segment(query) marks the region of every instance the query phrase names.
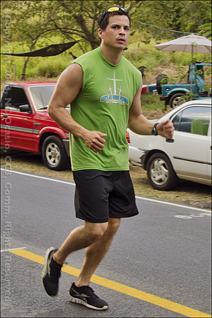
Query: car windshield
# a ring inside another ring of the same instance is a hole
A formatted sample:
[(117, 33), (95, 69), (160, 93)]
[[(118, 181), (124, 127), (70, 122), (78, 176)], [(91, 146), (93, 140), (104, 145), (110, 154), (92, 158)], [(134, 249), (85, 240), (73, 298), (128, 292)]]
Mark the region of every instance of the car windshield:
[(46, 109), (48, 106), (49, 102), (54, 90), (55, 86), (56, 85), (43, 85), (45, 86), (41, 86), (31, 87), (29, 88), (34, 104), (37, 110)]

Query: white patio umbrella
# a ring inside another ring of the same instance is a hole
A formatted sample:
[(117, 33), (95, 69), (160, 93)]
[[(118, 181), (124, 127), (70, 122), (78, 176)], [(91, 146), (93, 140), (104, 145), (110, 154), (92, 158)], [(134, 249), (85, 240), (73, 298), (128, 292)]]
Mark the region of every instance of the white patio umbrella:
[[(202, 36), (196, 35), (193, 32), (192, 34), (185, 36), (180, 37), (174, 40), (169, 41), (158, 45), (153, 45), (159, 50), (176, 51), (191, 52), (191, 61), (193, 61), (193, 53), (211, 53), (212, 51), (212, 41), (211, 41), (206, 38)], [(191, 92), (192, 90), (192, 79), (191, 81)]]
[(156, 45), (154, 45), (158, 50), (177, 51), (191, 52), (192, 56), (192, 61), (193, 59), (193, 53), (211, 53), (212, 51), (212, 41), (211, 41), (206, 38), (202, 36), (196, 35), (192, 33), (192, 34), (185, 36), (180, 37), (180, 38)]

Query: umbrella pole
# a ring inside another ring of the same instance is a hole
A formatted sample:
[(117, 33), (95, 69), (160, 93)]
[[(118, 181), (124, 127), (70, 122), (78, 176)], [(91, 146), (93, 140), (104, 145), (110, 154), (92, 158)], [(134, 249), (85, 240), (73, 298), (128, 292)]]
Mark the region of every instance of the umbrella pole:
[[(190, 78), (190, 90), (191, 94), (190, 99), (192, 99), (193, 92), (192, 85), (193, 72), (193, 68), (191, 71)], [(192, 45), (192, 53), (191, 51), (192, 55), (192, 60), (191, 61), (193, 66), (193, 43)]]

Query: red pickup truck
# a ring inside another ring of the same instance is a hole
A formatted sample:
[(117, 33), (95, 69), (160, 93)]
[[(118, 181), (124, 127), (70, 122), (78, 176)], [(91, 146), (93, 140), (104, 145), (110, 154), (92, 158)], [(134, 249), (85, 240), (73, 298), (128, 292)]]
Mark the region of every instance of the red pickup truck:
[[(4, 148), (4, 152), (11, 148), (42, 154), (42, 159), (48, 168), (54, 170), (61, 170), (70, 169), (69, 146), (69, 133), (56, 124), (56, 122), (51, 119), (47, 112), (48, 104), (57, 82), (23, 81), (21, 82), (13, 82), (7, 83), (3, 91), (0, 108), (1, 116), (1, 136), (0, 145)], [(69, 111), (68, 106), (66, 111)]]

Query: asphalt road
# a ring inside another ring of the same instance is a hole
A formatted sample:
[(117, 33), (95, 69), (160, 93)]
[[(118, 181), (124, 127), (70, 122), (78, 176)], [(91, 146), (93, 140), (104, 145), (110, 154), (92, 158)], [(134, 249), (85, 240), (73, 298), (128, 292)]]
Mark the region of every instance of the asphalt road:
[(2, 286), (1, 317), (186, 317), (210, 317), (211, 311), (211, 215), (209, 211), (137, 197), (137, 203), (140, 214), (133, 218), (122, 220), (120, 228), (107, 255), (98, 268), (92, 281), (91, 286), (97, 294), (109, 303), (109, 309), (104, 312), (98, 312), (69, 302), (67, 296), (69, 288), (82, 264), (84, 251), (77, 252), (69, 256), (60, 280), (60, 286), (59, 295), (55, 298), (51, 298), (44, 292), (41, 282), (42, 264), (46, 249), (51, 246), (59, 247), (71, 230), (83, 222), (75, 218), (73, 203), (74, 193), (74, 184), (69, 182), (7, 170), (1, 170), (2, 181), (1, 210), (1, 278)]

